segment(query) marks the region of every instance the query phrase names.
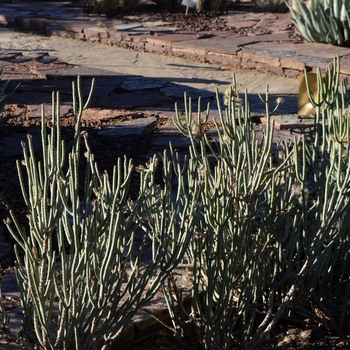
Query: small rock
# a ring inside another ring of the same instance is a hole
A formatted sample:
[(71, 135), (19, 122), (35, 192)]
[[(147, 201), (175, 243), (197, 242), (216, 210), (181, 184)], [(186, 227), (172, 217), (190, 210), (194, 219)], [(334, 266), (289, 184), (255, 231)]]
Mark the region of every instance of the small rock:
[(294, 335), (299, 333), (299, 329), (297, 328), (293, 328), (289, 329), (286, 333), (288, 335)]
[(310, 338), (312, 335), (313, 331), (310, 329), (306, 330), (305, 330), (301, 332), (300, 337), (304, 340), (310, 339)]

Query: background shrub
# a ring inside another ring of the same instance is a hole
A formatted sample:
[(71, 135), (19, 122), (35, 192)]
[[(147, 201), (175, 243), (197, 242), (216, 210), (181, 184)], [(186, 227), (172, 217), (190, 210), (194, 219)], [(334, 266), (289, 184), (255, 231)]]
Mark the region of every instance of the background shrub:
[(197, 0), (196, 7), (197, 11), (223, 11), (225, 10), (227, 6), (228, 0)]
[(135, 10), (139, 4), (140, 0), (95, 0), (94, 5), (94, 11), (105, 14), (108, 16), (112, 16), (118, 13), (119, 10)]
[(252, 0), (252, 5), (253, 3), (254, 8), (260, 11), (271, 12), (280, 13), (284, 13), (288, 11), (287, 5), (286, 5), (284, 0)]
[(342, 46), (350, 46), (350, 2), (347, 0), (310, 0), (306, 2), (302, 0), (294, 0), (290, 3), (286, 2), (291, 14), (291, 19), (301, 33), (304, 39), (309, 42), (324, 43)]

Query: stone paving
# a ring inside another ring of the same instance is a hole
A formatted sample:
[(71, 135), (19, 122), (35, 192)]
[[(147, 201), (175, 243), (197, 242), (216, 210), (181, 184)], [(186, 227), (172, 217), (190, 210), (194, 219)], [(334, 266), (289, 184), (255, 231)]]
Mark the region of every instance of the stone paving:
[[(326, 68), (332, 61), (334, 56), (339, 55), (341, 62), (341, 72), (343, 76), (350, 74), (350, 49), (327, 45), (303, 43), (292, 37), (291, 21), (286, 14), (259, 13), (235, 11), (222, 16), (228, 26), (247, 28), (252, 26), (271, 29), (251, 36), (241, 36), (230, 32), (204, 33), (193, 33), (175, 27), (169, 22), (160, 22), (156, 14), (140, 17), (138, 23), (128, 23), (97, 16), (87, 16), (81, 9), (68, 6), (69, 2), (10, 3), (0, 0), (0, 24), (20, 30), (39, 32), (47, 36), (55, 36), (137, 50), (139, 52), (154, 52), (231, 67), (256, 70), (296, 78), (303, 70), (314, 71), (317, 67)], [(38, 118), (41, 114), (41, 103), (50, 104), (52, 91), (59, 91), (64, 96), (70, 96), (72, 92), (71, 82), (79, 74), (83, 79), (83, 95), (88, 95), (88, 79), (96, 78), (93, 107), (85, 111), (85, 120), (113, 119), (130, 114), (130, 111), (149, 111), (169, 121), (154, 131), (156, 136), (151, 149), (161, 151), (169, 146), (169, 140), (178, 150), (188, 149), (188, 140), (180, 135), (171, 121), (176, 101), (183, 110), (183, 96), (186, 91), (195, 102), (201, 95), (203, 106), (208, 102), (212, 103), (212, 117), (217, 117), (217, 108), (213, 94), (202, 89), (192, 88), (163, 79), (157, 79), (107, 70), (69, 64), (45, 52), (35, 52), (28, 57), (19, 51), (0, 50), (0, 64), (5, 72), (4, 81), (11, 77), (10, 88), (22, 83), (9, 103), (17, 105), (16, 113), (27, 113), (27, 118)], [(286, 99), (276, 118), (275, 139), (293, 139), (291, 128), (301, 128), (305, 125), (296, 120), (297, 96), (282, 95)], [(154, 116), (142, 118), (133, 118), (100, 131), (98, 136), (113, 137), (142, 134), (157, 121)], [(155, 325), (147, 313), (137, 318), (128, 330), (128, 340), (133, 339)], [(20, 300), (12, 271), (2, 279), (2, 295), (8, 300)], [(13, 157), (21, 154), (20, 140), (26, 135), (5, 139), (5, 157)], [(256, 96), (250, 102), (252, 115), (261, 121), (256, 130), (261, 134), (264, 127), (264, 107)], [(11, 308), (12, 330), (19, 330), (21, 319), (21, 308)], [(12, 247), (5, 243), (0, 243), (0, 261), (12, 254)], [(72, 115), (71, 103), (63, 103), (61, 107), (61, 117)], [(163, 313), (164, 307), (151, 307), (151, 312)], [(40, 134), (35, 134), (34, 143), (40, 148)], [(9, 39), (0, 37), (0, 43)], [(150, 150), (145, 150), (145, 157), (149, 155)]]
[[(324, 68), (329, 65), (335, 55), (340, 55), (342, 71), (344, 75), (350, 74), (350, 48), (346, 48), (323, 44), (313, 44), (302, 42), (293, 37), (293, 29), (288, 14), (256, 13), (248, 11), (233, 11), (220, 17), (226, 21), (226, 25), (238, 28), (248, 28), (253, 26), (257, 29), (262, 28), (262, 32), (256, 31), (255, 35), (245, 36), (227, 31), (213, 33), (203, 32), (194, 33), (175, 26), (169, 22), (161, 22), (157, 14), (140, 16), (137, 23), (130, 23), (127, 18), (123, 20), (110, 20), (102, 16), (87, 16), (81, 8), (70, 7), (69, 2), (51, 2), (10, 3), (0, 0), (0, 24), (42, 33), (49, 36), (53, 35), (87, 41), (151, 52), (163, 53), (215, 63), (243, 68), (255, 69), (290, 76), (297, 76), (305, 69), (311, 71), (319, 67)], [(128, 19), (135, 21), (135, 15)]]

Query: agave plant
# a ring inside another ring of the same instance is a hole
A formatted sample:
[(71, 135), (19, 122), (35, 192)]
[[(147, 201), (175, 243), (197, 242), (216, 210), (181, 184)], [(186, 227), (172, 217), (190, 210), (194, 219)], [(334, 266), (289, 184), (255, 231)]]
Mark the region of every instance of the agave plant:
[(304, 39), (309, 42), (326, 43), (342, 46), (350, 46), (350, 17), (349, 13), (350, 9), (350, 2), (347, 0), (312, 0), (305, 2), (302, 0), (293, 0), (292, 4), (286, 0), (284, 0), (291, 13), (291, 19), (301, 33)]

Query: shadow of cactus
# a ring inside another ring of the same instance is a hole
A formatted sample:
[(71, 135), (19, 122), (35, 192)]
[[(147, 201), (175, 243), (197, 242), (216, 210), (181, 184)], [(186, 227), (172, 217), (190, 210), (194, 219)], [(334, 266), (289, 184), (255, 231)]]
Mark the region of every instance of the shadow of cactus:
[[(3, 84), (4, 85), (0, 87), (0, 113), (2, 113), (4, 109), (5, 105), (5, 104), (7, 101), (13, 94), (19, 85), (17, 85), (15, 89), (7, 94), (5, 91), (9, 83), (9, 80)], [(3, 118), (0, 120), (0, 124), (5, 123), (9, 118), (10, 120), (11, 116), (6, 116), (8, 117)], [(2, 68), (0, 68), (0, 80), (1, 80), (4, 74)]]

